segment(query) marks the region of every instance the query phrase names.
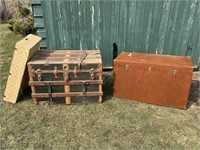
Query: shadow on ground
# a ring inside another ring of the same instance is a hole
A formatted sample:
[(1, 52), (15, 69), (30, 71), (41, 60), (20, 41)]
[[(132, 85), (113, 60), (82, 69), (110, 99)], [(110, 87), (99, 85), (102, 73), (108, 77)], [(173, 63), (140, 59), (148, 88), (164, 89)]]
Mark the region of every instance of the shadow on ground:
[(189, 95), (188, 102), (188, 109), (191, 105), (200, 106), (200, 72), (194, 72), (193, 75), (193, 79), (191, 83)]
[(20, 96), (18, 101), (16, 102), (20, 102), (18, 103), (22, 102), (32, 99), (31, 96), (31, 88), (28, 86), (23, 92), (21, 96)]
[(113, 96), (113, 72), (109, 71), (108, 72), (104, 72), (103, 75), (103, 93), (104, 97), (103, 95), (103, 100), (104, 102), (108, 100), (111, 100)]

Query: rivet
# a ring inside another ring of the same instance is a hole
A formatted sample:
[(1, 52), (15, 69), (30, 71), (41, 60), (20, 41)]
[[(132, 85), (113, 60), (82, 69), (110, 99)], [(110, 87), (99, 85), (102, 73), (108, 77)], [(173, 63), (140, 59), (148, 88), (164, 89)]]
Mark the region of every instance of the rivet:
[(152, 68), (153, 67), (149, 67), (148, 69), (149, 73), (151, 72)]
[(177, 70), (173, 70), (173, 75), (176, 76), (177, 72)]
[(128, 71), (129, 66), (127, 64), (126, 67), (126, 71)]

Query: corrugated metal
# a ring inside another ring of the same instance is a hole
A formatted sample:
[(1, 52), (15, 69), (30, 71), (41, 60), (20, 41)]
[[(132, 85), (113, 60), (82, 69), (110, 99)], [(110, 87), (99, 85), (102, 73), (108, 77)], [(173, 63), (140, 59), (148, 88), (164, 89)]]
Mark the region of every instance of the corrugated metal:
[(193, 64), (196, 66), (200, 58), (200, 37), (200, 0), (167, 0), (163, 1), (153, 0), (152, 1), (148, 0), (133, 1), (127, 0), (89, 0), (76, 0), (67, 1), (61, 0), (56, 1), (38, 0), (32, 0), (35, 24), (39, 36), (43, 37), (41, 48), (52, 49), (100, 49), (102, 53), (104, 65), (106, 67), (112, 66), (113, 58), (113, 43), (116, 43), (118, 50), (118, 54), (122, 51), (129, 51), (161, 54), (184, 55), (192, 56)]

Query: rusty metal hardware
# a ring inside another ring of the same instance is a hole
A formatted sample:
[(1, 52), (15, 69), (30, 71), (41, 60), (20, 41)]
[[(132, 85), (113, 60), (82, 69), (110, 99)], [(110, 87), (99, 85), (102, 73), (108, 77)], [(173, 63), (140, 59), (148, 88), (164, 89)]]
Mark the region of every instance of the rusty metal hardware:
[(95, 72), (94, 68), (91, 68), (90, 71), (90, 77), (93, 81), (94, 80), (94, 76)]
[(37, 77), (38, 77), (38, 81), (41, 81), (42, 79), (42, 71), (39, 67), (36, 71)]
[(86, 95), (88, 83), (84, 81), (82, 83), (83, 93), (84, 97), (83, 95), (82, 103), (87, 104), (87, 96)]
[(51, 85), (49, 83), (48, 88), (49, 99), (50, 103), (54, 102), (52, 100), (52, 92)]
[(80, 57), (80, 61), (78, 65), (78, 69), (81, 70), (82, 70), (82, 64), (85, 59), (87, 56), (86, 50), (85, 52), (84, 50), (84, 55), (81, 59)]
[(175, 68), (173, 71), (173, 76), (176, 76), (177, 72), (177, 70)]
[(68, 70), (64, 70), (63, 74), (64, 78), (64, 81), (68, 82), (69, 80), (69, 74)]
[(73, 73), (75, 78), (78, 78), (78, 74), (77, 76), (78, 72), (78, 68), (79, 67), (75, 66), (74, 67)]
[(126, 67), (126, 71), (128, 71), (129, 66), (128, 65), (124, 66)]
[(149, 67), (148, 70), (149, 73), (151, 73), (152, 67)]
[(69, 70), (69, 65), (68, 64), (64, 64), (63, 66), (63, 70)]
[(69, 68), (69, 65), (68, 64), (64, 64), (63, 67), (63, 73), (64, 81), (68, 82), (69, 80), (69, 70), (68, 72)]
[(97, 74), (96, 72), (96, 76), (102, 75), (102, 68), (103, 68), (102, 64), (98, 64), (98, 68), (96, 70)]
[(87, 89), (88, 83), (84, 81), (82, 82), (83, 94), (84, 95), (85, 95), (87, 91)]
[(56, 79), (58, 78), (58, 71), (56, 66), (55, 65), (53, 73)]

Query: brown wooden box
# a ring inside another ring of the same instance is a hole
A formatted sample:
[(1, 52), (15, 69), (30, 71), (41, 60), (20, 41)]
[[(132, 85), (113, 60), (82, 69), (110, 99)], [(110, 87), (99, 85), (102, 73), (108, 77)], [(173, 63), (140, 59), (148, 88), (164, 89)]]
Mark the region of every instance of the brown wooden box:
[(32, 90), (32, 97), (36, 105), (39, 101), (45, 102), (47, 101), (55, 103), (61, 103), (72, 104), (92, 102), (97, 102), (101, 103), (103, 94), (102, 89), (102, 62), (100, 52), (99, 50), (89, 50), (85, 51), (75, 50), (56, 50), (52, 51), (38, 51), (32, 58), (28, 63), (29, 78), (30, 78), (29, 84)]
[(156, 55), (152, 54), (131, 53), (127, 52), (122, 52), (114, 61), (114, 97), (129, 99), (149, 103), (186, 109), (190, 86), (192, 78), (192, 72), (193, 72), (191, 59), (189, 57), (181, 56)]

